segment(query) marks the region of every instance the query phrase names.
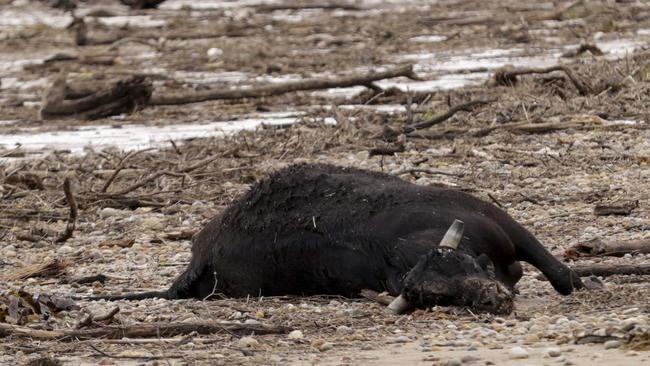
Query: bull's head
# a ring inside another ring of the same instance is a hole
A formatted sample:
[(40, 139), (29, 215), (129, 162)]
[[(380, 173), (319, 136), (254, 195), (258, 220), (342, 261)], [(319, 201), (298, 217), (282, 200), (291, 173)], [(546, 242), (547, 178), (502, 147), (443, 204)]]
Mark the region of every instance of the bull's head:
[(498, 314), (506, 314), (511, 312), (513, 308), (513, 294), (500, 282), (495, 277), (494, 266), (489, 258), (485, 254), (477, 257), (458, 251), (457, 248), (463, 234), (463, 222), (456, 219), (443, 238), (439, 246), (421, 258), (418, 262), (406, 275), (402, 292), (389, 306), (390, 310), (396, 313), (401, 313), (412, 307), (424, 307), (436, 305), (448, 305), (467, 306), (476, 311)]

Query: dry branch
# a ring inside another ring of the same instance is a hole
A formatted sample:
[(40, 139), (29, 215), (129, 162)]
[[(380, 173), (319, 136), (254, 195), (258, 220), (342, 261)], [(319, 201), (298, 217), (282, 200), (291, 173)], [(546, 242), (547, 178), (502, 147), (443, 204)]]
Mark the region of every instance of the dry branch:
[(245, 324), (233, 322), (194, 322), (178, 323), (143, 323), (126, 326), (109, 326), (93, 329), (76, 329), (42, 330), (0, 323), (0, 337), (23, 337), (41, 340), (48, 340), (71, 341), (87, 339), (120, 339), (126, 337), (131, 338), (168, 337), (189, 334), (193, 332), (200, 334), (209, 334), (225, 332), (232, 334), (285, 334), (292, 330), (290, 327), (261, 324)]
[(587, 277), (592, 275), (605, 277), (615, 275), (650, 275), (650, 264), (630, 265), (624, 265), (616, 264), (614, 265), (597, 265), (573, 266), (572, 268), (576, 274), (577, 274), (581, 277)]
[(66, 82), (65, 75), (61, 74), (44, 94), (40, 116), (42, 120), (67, 118), (84, 119), (95, 119), (123, 113), (130, 113), (138, 106), (146, 104), (151, 95), (152, 85), (147, 79), (141, 76), (132, 76), (112, 83), (104, 89), (87, 96), (77, 99), (70, 99), (66, 89)]
[(495, 72), (493, 79), (496, 85), (502, 85), (511, 86), (517, 84), (517, 76), (532, 74), (541, 74), (550, 73), (556, 71), (561, 71), (565, 73), (581, 95), (589, 95), (591, 92), (591, 87), (577, 77), (567, 66), (560, 65), (543, 68), (519, 68), (505, 67)]
[(274, 84), (252, 87), (245, 87), (230, 89), (216, 89), (196, 91), (190, 91), (166, 94), (156, 93), (155, 92), (149, 103), (155, 105), (170, 105), (194, 103), (212, 100), (221, 100), (264, 97), (283, 94), (298, 91), (315, 90), (356, 86), (360, 85), (365, 86), (369, 86), (372, 82), (380, 80), (398, 77), (405, 77), (413, 79), (418, 79), (414, 73), (411, 64), (406, 66), (401, 66), (379, 72), (371, 72), (367, 74), (356, 74), (344, 76), (328, 78), (315, 78), (278, 84)]
[[(561, 130), (572, 129), (577, 129), (594, 128), (602, 125), (595, 120), (575, 120), (566, 122), (544, 122), (540, 123), (522, 122), (516, 122), (481, 128), (448, 128), (426, 131), (414, 131), (407, 134), (407, 137), (416, 138), (421, 138), (433, 140), (442, 139), (453, 139), (461, 136), (466, 137), (482, 137), (488, 135), (494, 131), (499, 130), (505, 130), (517, 133), (544, 133)], [(616, 125), (607, 126), (613, 129)]]
[(644, 239), (624, 241), (605, 241), (597, 238), (587, 242), (577, 244), (566, 250), (565, 255), (566, 258), (588, 257), (601, 256), (622, 256), (628, 253), (641, 253), (643, 254), (650, 253), (650, 238)]
[(488, 104), (497, 100), (495, 99), (491, 99), (487, 100), (476, 100), (452, 107), (446, 112), (429, 120), (405, 126), (403, 129), (405, 133), (409, 133), (417, 130), (427, 128), (432, 126), (443, 122), (450, 118), (458, 112), (462, 111), (469, 112), (476, 106), (481, 105)]
[(55, 242), (64, 242), (71, 238), (75, 229), (78, 212), (77, 202), (76, 201), (72, 190), (70, 178), (65, 178), (63, 187), (66, 199), (70, 208), (69, 216), (67, 225), (65, 231), (59, 235)]

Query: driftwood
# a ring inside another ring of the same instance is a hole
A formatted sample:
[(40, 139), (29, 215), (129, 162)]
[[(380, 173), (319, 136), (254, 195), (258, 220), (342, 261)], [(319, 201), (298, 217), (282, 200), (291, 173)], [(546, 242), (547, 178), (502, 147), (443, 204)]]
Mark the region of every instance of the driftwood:
[(599, 204), (595, 206), (594, 211), (594, 215), (598, 216), (615, 215), (630, 215), (634, 209), (638, 207), (639, 203), (637, 199), (636, 201), (626, 202), (615, 204)]
[(78, 213), (78, 209), (76, 201), (74, 195), (72, 191), (71, 182), (69, 178), (65, 178), (63, 187), (66, 199), (70, 208), (68, 222), (66, 228), (63, 233), (56, 238), (55, 242), (64, 242), (71, 238), (75, 229)]
[(344, 76), (327, 78), (314, 78), (278, 84), (273, 84), (251, 87), (244, 87), (229, 89), (215, 89), (164, 94), (156, 92), (151, 99), (149, 104), (156, 105), (172, 105), (194, 103), (212, 100), (223, 100), (264, 97), (284, 94), (290, 92), (358, 86), (360, 85), (369, 87), (375, 81), (399, 77), (406, 77), (412, 79), (418, 79), (410, 65), (393, 68), (379, 72), (372, 72), (365, 74), (356, 74)]
[(67, 84), (65, 74), (61, 74), (44, 94), (40, 116), (42, 120), (67, 118), (84, 119), (95, 119), (123, 113), (130, 113), (138, 106), (146, 104), (151, 96), (152, 86), (148, 80), (141, 76), (132, 76), (113, 83), (106, 88), (90, 95), (77, 99), (70, 99), (66, 89)]
[(566, 250), (564, 254), (566, 258), (605, 256), (615, 256), (619, 257), (629, 253), (650, 253), (650, 238), (644, 239), (624, 241), (605, 241), (597, 238), (590, 241), (577, 244)]
[(452, 107), (446, 112), (429, 120), (420, 122), (414, 124), (406, 125), (403, 129), (405, 133), (409, 133), (417, 130), (427, 128), (432, 126), (443, 122), (450, 118), (458, 112), (463, 111), (467, 112), (471, 111), (475, 107), (481, 105), (488, 104), (497, 100), (495, 99), (491, 99), (489, 100), (476, 100)]
[(386, 156), (391, 156), (395, 154), (395, 153), (404, 152), (405, 148), (404, 144), (399, 144), (399, 145), (392, 147), (383, 147), (373, 148), (368, 151), (368, 156), (371, 157), (379, 155)]
[(278, 326), (263, 324), (246, 324), (234, 322), (210, 322), (203, 322), (149, 323), (143, 323), (126, 326), (109, 326), (92, 329), (74, 329), (42, 330), (0, 323), (0, 337), (15, 337), (45, 340), (71, 341), (89, 339), (120, 339), (126, 337), (131, 338), (168, 337), (189, 334), (193, 332), (200, 334), (209, 334), (225, 332), (232, 334), (284, 334), (290, 332), (292, 328), (284, 326)]
[(494, 75), (493, 80), (496, 85), (502, 85), (511, 86), (517, 84), (517, 76), (532, 74), (541, 74), (550, 73), (556, 71), (561, 71), (566, 75), (576, 88), (581, 95), (589, 95), (591, 92), (591, 87), (577, 77), (567, 66), (560, 65), (543, 68), (515, 68), (508, 66), (502, 68), (496, 71)]

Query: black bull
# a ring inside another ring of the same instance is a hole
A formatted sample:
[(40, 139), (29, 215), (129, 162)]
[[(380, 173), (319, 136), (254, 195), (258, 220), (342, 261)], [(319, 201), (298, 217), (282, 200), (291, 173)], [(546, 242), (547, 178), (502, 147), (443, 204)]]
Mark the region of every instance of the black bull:
[[(325, 165), (295, 165), (282, 170), (254, 185), (251, 190), (236, 200), (220, 215), (211, 220), (194, 239), (191, 263), (167, 291), (104, 297), (111, 299), (138, 299), (155, 296), (172, 299), (193, 297), (203, 299), (215, 294), (237, 297), (254, 296), (336, 294), (356, 298), (362, 289), (386, 291), (407, 301), (408, 306), (463, 305), (482, 311), (506, 314), (512, 310), (513, 288), (522, 275), (521, 261), (528, 262), (540, 270), (558, 292), (565, 295), (584, 285), (574, 272), (551, 255), (534, 236), (498, 207), (460, 191), (415, 185), (385, 174)], [(457, 250), (440, 247), (439, 243), (455, 219), (463, 221), (465, 230)]]

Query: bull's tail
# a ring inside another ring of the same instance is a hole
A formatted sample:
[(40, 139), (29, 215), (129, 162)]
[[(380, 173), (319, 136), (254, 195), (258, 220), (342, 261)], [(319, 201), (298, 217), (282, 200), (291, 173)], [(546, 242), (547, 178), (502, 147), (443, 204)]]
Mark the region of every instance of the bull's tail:
[(580, 289), (584, 287), (579, 275), (556, 258), (526, 229), (513, 219), (508, 226), (508, 234), (515, 245), (516, 256), (518, 260), (522, 260), (531, 264), (541, 271), (557, 291), (564, 295), (568, 295), (575, 289)]
[(168, 289), (164, 291), (150, 291), (134, 293), (129, 293), (121, 295), (106, 295), (96, 296), (72, 297), (76, 300), (88, 300), (92, 301), (97, 300), (105, 300), (109, 301), (124, 300), (140, 300), (152, 298), (170, 299), (169, 293)]

